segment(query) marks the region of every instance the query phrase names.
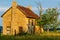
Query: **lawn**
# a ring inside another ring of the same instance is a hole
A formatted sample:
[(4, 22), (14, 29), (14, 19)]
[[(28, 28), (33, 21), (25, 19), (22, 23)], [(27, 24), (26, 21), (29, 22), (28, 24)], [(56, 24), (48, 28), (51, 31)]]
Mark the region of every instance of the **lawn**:
[(36, 34), (37, 35), (33, 34), (28, 34), (20, 36), (0, 36), (0, 40), (60, 40), (60, 33), (55, 33), (49, 32), (51, 33), (43, 33), (38, 35)]

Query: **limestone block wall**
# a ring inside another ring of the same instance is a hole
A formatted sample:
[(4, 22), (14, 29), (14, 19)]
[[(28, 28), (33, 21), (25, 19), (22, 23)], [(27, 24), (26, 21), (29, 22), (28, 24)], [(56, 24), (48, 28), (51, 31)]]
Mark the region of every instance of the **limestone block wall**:
[(5, 36), (7, 32), (6, 28), (7, 30), (7, 26), (10, 26), (11, 18), (11, 9), (7, 12), (6, 13), (3, 17), (3, 33)]
[[(12, 20), (13, 18), (12, 22), (13, 26), (12, 24), (13, 28), (13, 32), (16, 28), (17, 32), (18, 34), (19, 32), (19, 27), (22, 27), (24, 32), (27, 32), (28, 28), (27, 27), (28, 21), (27, 23), (28, 19), (29, 18), (25, 18), (27, 17), (18, 9), (15, 9), (16, 12), (14, 13), (12, 17), (13, 17)], [(15, 28), (15, 26), (16, 26), (16, 27)], [(14, 32), (13, 33), (14, 35)]]
[(6, 35), (7, 35), (7, 26), (10, 26), (11, 28), (11, 33), (10, 31), (9, 35), (14, 35), (15, 34), (15, 30), (17, 35), (20, 31), (19, 32), (19, 27), (22, 27), (24, 32), (27, 32), (28, 30), (28, 23), (29, 19), (30, 19), (30, 21), (31, 23), (33, 19), (33, 24), (35, 25), (36, 24), (35, 19), (31, 18), (28, 18), (24, 15), (24, 13), (20, 11), (20, 10), (15, 7), (12, 8), (6, 12), (4, 16), (3, 17), (3, 34)]
[[(14, 35), (15, 34), (15, 30), (16, 30), (16, 34), (20, 33), (19, 32), (19, 27), (23, 27), (23, 31), (26, 32), (28, 31), (27, 23), (28, 25), (28, 18), (18, 9), (16, 7), (13, 14), (13, 10), (11, 9), (7, 12), (6, 13), (3, 17), (3, 34), (6, 35), (7, 33), (7, 26), (11, 26), (11, 33), (9, 33)], [(11, 15), (12, 15), (12, 16), (11, 17)], [(11, 19), (12, 19), (12, 20), (11, 21)]]

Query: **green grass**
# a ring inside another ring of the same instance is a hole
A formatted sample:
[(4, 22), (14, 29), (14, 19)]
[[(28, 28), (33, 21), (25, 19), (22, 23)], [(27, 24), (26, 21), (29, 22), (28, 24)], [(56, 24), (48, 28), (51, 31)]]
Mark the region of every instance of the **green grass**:
[(29, 35), (30, 34), (19, 36), (0, 36), (0, 40), (60, 40), (60, 33), (52, 33), (54, 32), (46, 33), (48, 32), (44, 33), (37, 35), (38, 34), (34, 35), (36, 34), (31, 34)]

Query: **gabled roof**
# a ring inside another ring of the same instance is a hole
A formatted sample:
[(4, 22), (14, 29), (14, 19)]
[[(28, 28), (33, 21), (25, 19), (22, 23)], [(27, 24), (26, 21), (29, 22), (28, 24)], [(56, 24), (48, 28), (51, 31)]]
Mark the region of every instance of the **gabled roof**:
[[(39, 18), (39, 16), (33, 12), (33, 11), (28, 8), (21, 6), (18, 5), (17, 8), (22, 12), (23, 12), (24, 15), (26, 15), (26, 17), (31, 18)], [(13, 8), (11, 7), (0, 17), (3, 17), (8, 10), (9, 12), (9, 9)]]

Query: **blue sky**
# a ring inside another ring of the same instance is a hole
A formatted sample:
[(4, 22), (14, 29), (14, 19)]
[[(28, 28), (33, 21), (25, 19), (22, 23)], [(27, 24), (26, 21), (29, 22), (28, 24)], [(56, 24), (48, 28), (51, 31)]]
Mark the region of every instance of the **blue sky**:
[[(59, 3), (60, 5), (60, 0), (16, 0), (17, 4), (21, 5), (22, 6), (32, 6), (32, 10), (37, 14), (38, 14), (38, 9), (36, 8), (39, 6), (35, 3), (40, 1), (42, 5), (43, 9), (51, 8), (55, 7), (53, 8), (58, 7), (59, 8), (60, 7)], [(0, 0), (0, 16), (10, 7), (11, 7), (12, 1), (13, 0)], [(0, 25), (2, 25), (2, 18), (0, 17)]]

